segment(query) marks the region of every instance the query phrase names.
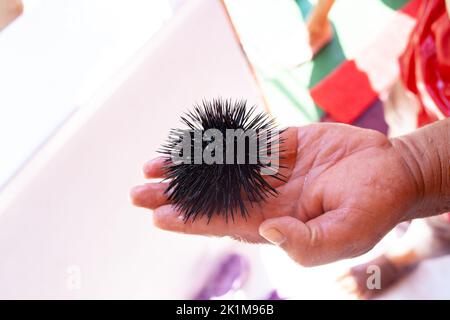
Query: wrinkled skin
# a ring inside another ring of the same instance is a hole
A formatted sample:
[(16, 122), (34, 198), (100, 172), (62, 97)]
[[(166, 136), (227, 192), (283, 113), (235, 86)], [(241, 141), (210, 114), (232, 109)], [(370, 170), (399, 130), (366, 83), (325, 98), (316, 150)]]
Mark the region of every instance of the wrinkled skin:
[[(250, 216), (245, 220), (241, 217), (227, 223), (220, 217), (214, 217), (208, 225), (205, 218), (185, 223), (175, 209), (167, 200), (164, 194), (166, 183), (155, 182), (136, 187), (131, 192), (131, 198), (135, 205), (153, 210), (154, 224), (161, 229), (184, 233), (211, 236), (230, 236), (238, 240), (255, 243), (269, 242), (260, 235), (275, 228), (284, 238), (275, 242), (289, 254), (292, 259), (305, 266), (313, 266), (359, 255), (369, 250), (390, 230), (413, 210), (419, 197), (417, 187), (400, 153), (384, 135), (376, 131), (358, 128), (341, 124), (314, 124), (304, 127), (290, 128), (284, 133), (285, 143), (282, 164), (288, 167), (281, 172), (289, 178), (285, 184), (272, 179), (271, 183), (279, 190), (279, 196), (270, 198), (264, 203), (248, 207)], [(163, 159), (157, 158), (144, 165), (144, 172), (147, 178), (159, 178), (163, 176)]]

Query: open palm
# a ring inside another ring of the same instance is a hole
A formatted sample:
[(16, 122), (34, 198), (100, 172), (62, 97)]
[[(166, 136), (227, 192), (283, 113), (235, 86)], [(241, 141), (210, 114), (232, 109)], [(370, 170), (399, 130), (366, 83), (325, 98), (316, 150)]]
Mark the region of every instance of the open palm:
[[(181, 214), (170, 204), (164, 194), (167, 185), (163, 183), (149, 183), (133, 188), (131, 194), (134, 204), (153, 210), (154, 225), (162, 229), (178, 232), (211, 236), (229, 236), (242, 241), (257, 243), (271, 242), (280, 246), (295, 260), (303, 265), (316, 265), (362, 254), (371, 248), (414, 207), (417, 194), (413, 179), (401, 156), (386, 137), (379, 132), (340, 124), (316, 124), (303, 127), (290, 128), (283, 133), (285, 140), (282, 164), (287, 167), (281, 171), (288, 179), (285, 184), (273, 179), (270, 183), (278, 189), (279, 195), (253, 205), (248, 204), (249, 216), (245, 219), (239, 216), (233, 221), (227, 221), (216, 215), (208, 224), (206, 218), (186, 222), (181, 218)], [(163, 158), (157, 158), (144, 166), (144, 172), (147, 178), (163, 178)]]

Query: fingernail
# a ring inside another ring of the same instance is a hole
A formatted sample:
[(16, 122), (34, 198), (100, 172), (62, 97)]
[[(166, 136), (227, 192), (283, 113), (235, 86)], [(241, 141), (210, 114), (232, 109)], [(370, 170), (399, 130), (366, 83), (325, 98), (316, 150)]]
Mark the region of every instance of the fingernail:
[(282, 233), (278, 230), (274, 228), (268, 228), (270, 229), (262, 230), (260, 234), (260, 235), (270, 242), (276, 245), (281, 245), (284, 241), (285, 243), (286, 238), (283, 233)]

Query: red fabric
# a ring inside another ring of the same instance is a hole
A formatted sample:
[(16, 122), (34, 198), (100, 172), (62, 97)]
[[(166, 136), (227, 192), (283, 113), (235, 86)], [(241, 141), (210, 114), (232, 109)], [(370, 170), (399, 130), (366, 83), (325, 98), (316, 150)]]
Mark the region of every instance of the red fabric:
[[(418, 16), (418, 22), (415, 29), (412, 34), (407, 48), (400, 59), (401, 76), (407, 88), (414, 93), (415, 93), (421, 103), (421, 109), (419, 115), (418, 124), (421, 126), (436, 120), (441, 116), (450, 116), (450, 20), (446, 11), (445, 0), (422, 0)], [(424, 86), (426, 93), (432, 100), (439, 111), (427, 108), (424, 102), (425, 99), (424, 92), (419, 90), (420, 83)]]
[(401, 12), (410, 16), (413, 18), (416, 18), (420, 8), (423, 0), (413, 0), (400, 9)]
[[(357, 68), (355, 61), (351, 60), (343, 64), (328, 76), (327, 79), (321, 82), (310, 91), (311, 96), (316, 103), (335, 120), (344, 123), (352, 123), (374, 100), (378, 95), (372, 88), (366, 74)], [(353, 84), (358, 84), (358, 90), (355, 90)]]

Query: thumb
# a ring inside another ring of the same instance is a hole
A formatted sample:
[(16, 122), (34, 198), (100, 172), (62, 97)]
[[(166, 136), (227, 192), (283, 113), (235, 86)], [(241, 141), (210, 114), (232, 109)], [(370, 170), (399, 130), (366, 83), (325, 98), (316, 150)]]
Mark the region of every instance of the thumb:
[(305, 223), (295, 218), (289, 216), (269, 219), (264, 221), (259, 228), (259, 234), (270, 242), (279, 246), (287, 252), (292, 259), (304, 266), (313, 266), (333, 262), (345, 258), (355, 257), (368, 251), (395, 225), (388, 221), (374, 221), (372, 215), (368, 215), (366, 211), (356, 209), (342, 208), (327, 212)]
[(306, 252), (309, 246), (311, 238), (311, 232), (307, 225), (301, 221), (291, 216), (285, 216), (283, 217), (273, 218), (265, 220), (259, 227), (259, 234), (268, 241), (284, 249), (292, 259), (303, 265), (308, 265)]

